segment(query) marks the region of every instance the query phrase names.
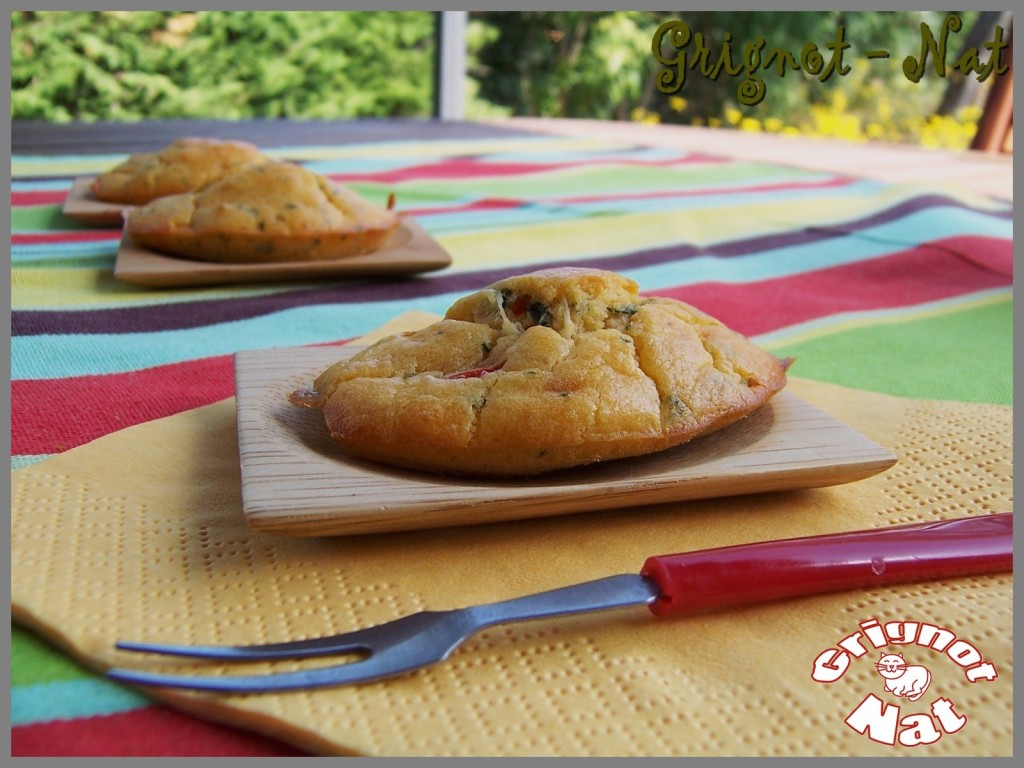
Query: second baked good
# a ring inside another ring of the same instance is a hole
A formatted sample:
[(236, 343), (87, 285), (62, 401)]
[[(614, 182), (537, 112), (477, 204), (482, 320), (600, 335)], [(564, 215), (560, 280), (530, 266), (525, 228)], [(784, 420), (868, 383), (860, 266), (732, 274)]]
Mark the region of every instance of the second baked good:
[(161, 197), (196, 190), (249, 164), (265, 159), (258, 147), (245, 142), (193, 137), (185, 137), (174, 141), (158, 152), (133, 154), (124, 162), (97, 177), (91, 184), (91, 192), (99, 201), (129, 205), (142, 205)]
[(240, 263), (324, 260), (341, 258), (377, 251), (400, 223), (395, 212), (370, 203), (352, 190), (296, 164), (276, 160), (253, 164), (196, 192), (165, 197), (126, 213), (125, 231), (139, 246), (206, 261)]
[(443, 320), (417, 332), (389, 337), (322, 372), (308, 389), (291, 394), (292, 403), (321, 410), (331, 436), (351, 454), (389, 464), (444, 473), (520, 476), (663, 450), (727, 426), (761, 407), (785, 385), (788, 362), (779, 360), (703, 312), (676, 299), (640, 297), (636, 282), (616, 273), (563, 267), (505, 279), (454, 302)]

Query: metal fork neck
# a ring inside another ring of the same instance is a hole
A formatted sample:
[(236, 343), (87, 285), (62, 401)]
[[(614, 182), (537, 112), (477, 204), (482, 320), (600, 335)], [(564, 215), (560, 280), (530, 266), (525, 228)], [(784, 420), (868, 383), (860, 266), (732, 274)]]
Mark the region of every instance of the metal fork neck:
[(659, 596), (660, 590), (653, 581), (637, 574), (622, 574), (504, 601), (475, 606), (464, 609), (472, 615), (479, 627), (511, 622), (537, 619), (639, 605), (648, 605)]

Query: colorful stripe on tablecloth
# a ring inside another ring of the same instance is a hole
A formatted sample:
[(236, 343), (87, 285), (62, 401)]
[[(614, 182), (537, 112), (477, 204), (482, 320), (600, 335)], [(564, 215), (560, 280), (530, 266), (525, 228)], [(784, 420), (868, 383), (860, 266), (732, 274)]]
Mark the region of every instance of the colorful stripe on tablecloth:
[[(232, 396), (232, 353), (240, 349), (337, 342), (363, 334), (400, 313), (415, 310), (441, 314), (455, 298), (501, 277), (550, 264), (588, 265), (621, 271), (638, 281), (644, 293), (673, 296), (695, 304), (779, 354), (797, 357), (792, 374), (907, 396), (1010, 404), (1012, 400), (1012, 206), (954, 189), (921, 189), (662, 148), (632, 147), (601, 140), (517, 137), (500, 139), (277, 148), (269, 154), (304, 163), (379, 202), (395, 191), (399, 209), (416, 218), (454, 257), (449, 270), (401, 280), (354, 280), (217, 286), (156, 290), (121, 283), (111, 275), (120, 233), (83, 226), (64, 218), (59, 209), (74, 177), (97, 173), (123, 159), (120, 155), (12, 157), (11, 369), (12, 470), (123, 428)], [(118, 742), (122, 754), (295, 755), (289, 746), (183, 717), (83, 671), (20, 628), (12, 628), (12, 755), (96, 755)], [(89, 402), (72, 420), (53, 408), (53, 402)]]

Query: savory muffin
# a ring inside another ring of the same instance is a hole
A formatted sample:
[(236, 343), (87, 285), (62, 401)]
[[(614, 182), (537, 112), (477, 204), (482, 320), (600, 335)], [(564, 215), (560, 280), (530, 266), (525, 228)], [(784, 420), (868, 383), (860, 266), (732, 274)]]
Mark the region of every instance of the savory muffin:
[(91, 184), (91, 192), (99, 201), (131, 205), (142, 205), (161, 197), (196, 190), (246, 165), (265, 159), (256, 146), (243, 142), (188, 137), (175, 140), (162, 150), (154, 153), (133, 154), (126, 161), (97, 177)]
[(445, 473), (518, 476), (659, 451), (722, 428), (758, 409), (785, 385), (788, 361), (781, 361), (694, 307), (673, 299), (640, 297), (637, 284), (623, 275), (592, 269), (558, 268), (505, 279), (455, 302), (442, 320), (420, 331), (389, 337), (322, 372), (310, 388), (291, 393), (293, 404), (321, 409), (331, 436), (353, 455), (393, 465)]
[(270, 161), (252, 164), (196, 192), (165, 197), (126, 213), (125, 231), (138, 245), (172, 254), (208, 261), (243, 263), (323, 260), (342, 258), (376, 251), (399, 224), (398, 214), (368, 202), (353, 191), (303, 167), (288, 162)]

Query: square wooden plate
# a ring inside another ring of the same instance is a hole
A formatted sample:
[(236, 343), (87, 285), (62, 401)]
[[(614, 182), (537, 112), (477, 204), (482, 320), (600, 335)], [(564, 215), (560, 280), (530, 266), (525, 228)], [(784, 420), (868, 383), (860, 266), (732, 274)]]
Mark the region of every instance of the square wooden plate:
[(62, 207), (63, 214), (68, 217), (80, 222), (91, 226), (117, 228), (123, 226), (123, 211), (129, 206), (119, 203), (111, 203), (100, 201), (93, 196), (90, 187), (95, 177), (89, 176), (75, 179)]
[(764, 408), (737, 424), (679, 447), (643, 457), (613, 461), (522, 480), (493, 480), (442, 476), (393, 468), (350, 457), (329, 436), (320, 412), (295, 406), (285, 400), (288, 393), (307, 386), (330, 364), (356, 353), (356, 347), (304, 347), (237, 352), (235, 366), (243, 510), (249, 527), (260, 532), (298, 536), (346, 535), (473, 524), (759, 492), (838, 485), (869, 477), (892, 466), (897, 458), (888, 450), (785, 390)]
[(296, 262), (239, 264), (207, 262), (172, 256), (138, 246), (127, 234), (123, 235), (115, 261), (114, 276), (126, 282), (152, 287), (166, 287), (264, 281), (309, 280), (343, 277), (365, 277), (412, 274), (443, 269), (451, 264), (451, 256), (413, 219), (403, 218), (399, 226), (377, 252), (333, 260)]

